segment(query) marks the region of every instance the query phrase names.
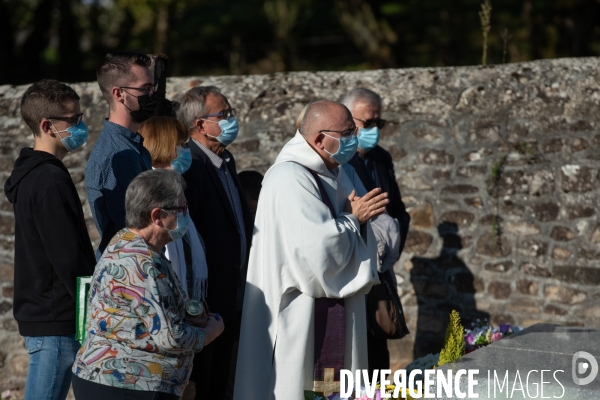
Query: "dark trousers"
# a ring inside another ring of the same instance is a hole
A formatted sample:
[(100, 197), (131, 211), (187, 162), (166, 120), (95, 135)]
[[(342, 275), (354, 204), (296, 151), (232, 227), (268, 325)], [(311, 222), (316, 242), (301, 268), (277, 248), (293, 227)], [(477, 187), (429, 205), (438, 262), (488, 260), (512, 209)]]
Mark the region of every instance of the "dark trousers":
[(226, 327), (224, 332), (214, 341), (202, 349), (202, 351), (196, 354), (193, 361), (193, 369), (189, 380), (194, 382), (196, 395), (194, 400), (224, 400), (233, 398), (233, 387), (235, 379), (235, 372), (241, 320), (241, 313), (239, 313), (229, 327)]
[(124, 389), (100, 384), (82, 379), (73, 374), (72, 381), (73, 390), (76, 400), (178, 400), (179, 396), (174, 395), (161, 392), (144, 391)]
[(387, 343), (387, 339), (381, 339), (374, 337), (368, 329), (367, 331), (367, 338), (368, 360), (368, 367), (371, 374), (374, 369), (380, 370), (385, 369), (389, 369), (390, 365), (389, 353)]

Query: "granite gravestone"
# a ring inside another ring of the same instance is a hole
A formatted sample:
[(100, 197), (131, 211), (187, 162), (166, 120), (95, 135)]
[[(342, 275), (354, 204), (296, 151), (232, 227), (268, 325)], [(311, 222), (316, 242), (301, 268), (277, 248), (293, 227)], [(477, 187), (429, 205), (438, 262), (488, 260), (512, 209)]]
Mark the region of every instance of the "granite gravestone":
[[(452, 370), (455, 375), (458, 370), (480, 370), (476, 376), (477, 382), (472, 391), (481, 399), (529, 399), (533, 398), (590, 399), (600, 399), (600, 378), (598, 368), (600, 357), (600, 330), (547, 324), (536, 324), (520, 332), (464, 356), (453, 363), (445, 365), (440, 368), (446, 375), (448, 370)], [(466, 374), (460, 378), (460, 392), (468, 396), (468, 383)], [(470, 398), (460, 396), (453, 390), (452, 397), (443, 392), (436, 399)], [(435, 382), (430, 393), (439, 394)]]

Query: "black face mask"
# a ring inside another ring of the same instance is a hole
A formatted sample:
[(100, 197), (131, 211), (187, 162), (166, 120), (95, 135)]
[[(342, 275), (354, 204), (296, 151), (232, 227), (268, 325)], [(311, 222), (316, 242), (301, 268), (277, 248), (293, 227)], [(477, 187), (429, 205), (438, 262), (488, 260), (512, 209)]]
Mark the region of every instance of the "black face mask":
[(139, 106), (139, 110), (133, 111), (129, 111), (131, 116), (137, 123), (141, 123), (156, 115), (156, 113), (158, 102), (158, 97), (154, 93), (152, 96), (148, 95), (144, 95), (137, 97)]

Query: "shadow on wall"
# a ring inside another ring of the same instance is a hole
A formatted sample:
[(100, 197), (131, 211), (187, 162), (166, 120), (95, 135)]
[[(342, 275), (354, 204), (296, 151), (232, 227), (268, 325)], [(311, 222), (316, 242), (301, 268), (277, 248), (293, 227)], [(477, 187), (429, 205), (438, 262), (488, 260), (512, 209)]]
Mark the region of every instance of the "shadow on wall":
[(430, 353), (434, 354), (439, 352), (443, 345), (446, 326), (448, 325), (450, 312), (455, 308), (460, 314), (463, 326), (468, 327), (478, 319), (489, 318), (488, 313), (477, 310), (474, 296), (477, 283), (471, 271), (456, 254), (462, 247), (457, 225), (449, 222), (445, 222), (438, 225), (438, 231), (443, 240), (443, 245), (440, 256), (433, 258), (412, 257), (411, 283), (417, 296), (418, 310), (417, 328), (413, 353), (415, 359)]

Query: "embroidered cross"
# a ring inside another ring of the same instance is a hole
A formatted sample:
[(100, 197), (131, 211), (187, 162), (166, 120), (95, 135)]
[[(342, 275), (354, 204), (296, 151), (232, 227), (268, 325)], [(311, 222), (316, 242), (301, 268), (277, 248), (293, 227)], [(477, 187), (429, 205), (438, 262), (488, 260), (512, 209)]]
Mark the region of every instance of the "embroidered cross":
[(314, 380), (314, 391), (323, 393), (326, 397), (332, 394), (340, 392), (340, 382), (334, 380), (335, 370), (334, 368), (324, 368), (323, 371), (324, 380), (320, 381)]

